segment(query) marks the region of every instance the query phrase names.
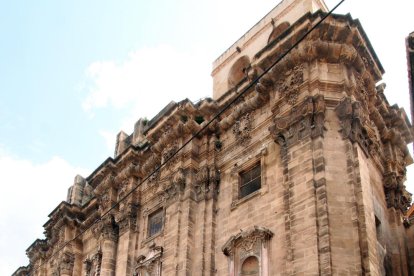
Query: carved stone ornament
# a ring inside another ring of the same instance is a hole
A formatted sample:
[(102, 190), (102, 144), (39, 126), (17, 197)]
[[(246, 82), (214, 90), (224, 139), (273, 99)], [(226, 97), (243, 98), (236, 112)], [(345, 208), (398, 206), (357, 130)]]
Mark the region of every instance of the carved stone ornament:
[(239, 145), (245, 146), (249, 143), (251, 139), (251, 135), (250, 134), (252, 130), (252, 115), (249, 113), (244, 114), (239, 120), (235, 121), (234, 125), (233, 126), (233, 133), (235, 137), (236, 141)]
[(218, 184), (220, 181), (220, 174), (218, 170), (214, 167), (210, 167), (206, 165), (202, 167), (201, 167), (195, 176), (195, 183), (194, 188), (196, 193), (197, 199), (202, 199), (208, 197), (208, 196), (213, 194), (214, 196), (217, 191)]
[(134, 276), (157, 276), (161, 275), (161, 258), (163, 253), (163, 249), (161, 246), (157, 246), (153, 243), (150, 247), (150, 251), (149, 252), (146, 256), (142, 255), (137, 258), (136, 265), (134, 271)]
[(99, 207), (101, 211), (103, 211), (111, 207), (111, 201), (109, 193), (109, 191), (106, 191), (104, 194), (103, 193), (99, 199)]
[(184, 191), (186, 185), (186, 181), (183, 169), (180, 168), (175, 174), (172, 178), (172, 181), (167, 181), (165, 187), (164, 185), (164, 190), (163, 194), (164, 200), (168, 200), (176, 198), (176, 196), (180, 193)]
[[(169, 169), (174, 166), (177, 162), (179, 158), (178, 159), (178, 155), (175, 155), (178, 149), (179, 148), (177, 143), (175, 142), (174, 142), (165, 147), (162, 152), (162, 161), (163, 163), (166, 162), (165, 164), (165, 168), (168, 169)], [(169, 160), (168, 161), (168, 162), (165, 161)]]
[(348, 138), (353, 142), (357, 142), (363, 150), (367, 155), (375, 155), (379, 147), (379, 138), (375, 130), (375, 126), (365, 114), (365, 113), (362, 109), (360, 102), (356, 101), (352, 101), (351, 98), (347, 97), (342, 100), (335, 109), (338, 117), (341, 121), (341, 134), (344, 139)]
[[(145, 177), (152, 173), (153, 172), (159, 167), (161, 163), (161, 159), (159, 157), (157, 153), (152, 153), (149, 157), (144, 163), (141, 169), (141, 174)], [(159, 169), (150, 177), (149, 181), (157, 181), (159, 177)]]
[(269, 240), (272, 238), (273, 234), (270, 230), (262, 227), (254, 226), (254, 227), (245, 231), (241, 230), (237, 235), (233, 236), (226, 242), (222, 248), (223, 253), (228, 257), (229, 267), (229, 275), (231, 276), (242, 275), (242, 270), (241, 268), (244, 261), (251, 257), (255, 258), (259, 263), (259, 271), (257, 271), (255, 275), (270, 275), (268, 269), (269, 257)]
[(68, 275), (72, 275), (73, 271), (74, 264), (75, 258), (74, 254), (70, 252), (64, 252), (60, 260), (59, 265), (59, 270), (61, 276), (63, 274)]
[(306, 137), (314, 138), (319, 136), (323, 136), (324, 129), (325, 109), (325, 102), (323, 96), (319, 95), (312, 97), (308, 97), (300, 104), (291, 110), (289, 114), (285, 116), (276, 116), (273, 120), (273, 124), (268, 128), (274, 140), (278, 143), (283, 143), (283, 145), (288, 146), (297, 142)]
[[(371, 121), (359, 102), (347, 97), (342, 100), (335, 109), (337, 115), (341, 122), (341, 133), (343, 138), (359, 144), (361, 148), (367, 156), (381, 156), (383, 165), (385, 171), (383, 181), (384, 189), (388, 208), (392, 207), (404, 211), (410, 206), (411, 196), (405, 189), (403, 183), (405, 178), (406, 172), (405, 154), (401, 149), (400, 135), (398, 135), (398, 130), (392, 129), (388, 131), (384, 125), (380, 114), (372, 112), (373, 118), (375, 122)], [(377, 124), (381, 129), (382, 135), (380, 138), (377, 130)], [(383, 148), (384, 152), (379, 151)]]
[(99, 276), (101, 271), (102, 252), (100, 251), (102, 250), (98, 249), (97, 253), (92, 256), (87, 258), (84, 262), (85, 266), (85, 275), (88, 276)]
[(227, 256), (229, 256), (234, 253), (235, 249), (239, 249), (245, 254), (257, 249), (257, 244), (270, 240), (274, 234), (268, 229), (263, 227), (254, 226), (253, 228), (245, 231), (242, 231), (235, 236), (231, 236), (227, 242), (226, 242), (222, 248), (223, 253)]
[(400, 210), (404, 212), (411, 206), (412, 197), (411, 193), (407, 192), (403, 183), (405, 179), (405, 175), (401, 176), (394, 172), (389, 172), (384, 177), (384, 188), (386, 199), (388, 209), (389, 208), (395, 208)]
[(288, 104), (292, 105), (296, 104), (299, 96), (300, 91), (300, 87), (304, 81), (303, 65), (299, 65), (290, 70), (287, 70), (283, 75), (282, 73), (282, 78), (277, 81), (275, 87), (276, 91), (280, 92), (281, 97), (283, 97)]
[(129, 203), (124, 205), (126, 206), (123, 210), (123, 211), (118, 213), (116, 218), (116, 222), (118, 226), (119, 232), (119, 236), (120, 236), (129, 230), (134, 230), (136, 229), (137, 217), (137, 206), (134, 204)]
[(118, 239), (118, 227), (115, 222), (114, 218), (111, 216), (105, 216), (100, 222), (95, 224), (92, 228), (91, 230), (93, 234), (97, 240), (103, 240), (101, 239), (108, 240), (117, 241)]

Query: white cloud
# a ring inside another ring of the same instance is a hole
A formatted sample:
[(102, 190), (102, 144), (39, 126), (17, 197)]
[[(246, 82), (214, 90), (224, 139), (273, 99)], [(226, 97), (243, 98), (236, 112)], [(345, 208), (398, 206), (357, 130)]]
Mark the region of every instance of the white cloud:
[(92, 112), (96, 109), (110, 107), (118, 109), (122, 108), (130, 110), (130, 114), (124, 118), (122, 126), (132, 130), (134, 122), (140, 117), (146, 117), (151, 118), (172, 100), (179, 101), (187, 97), (193, 100), (212, 94), (211, 67), (211, 62), (201, 50), (196, 53), (180, 52), (169, 46), (163, 45), (152, 48), (143, 48), (129, 53), (127, 59), (121, 62), (111, 61), (100, 61), (92, 63), (86, 70), (88, 81), (86, 88), (88, 93), (82, 104), (85, 111)]
[(0, 236), (0, 275), (11, 275), (18, 267), (29, 264), (28, 258), (25, 255), (25, 251), (36, 238), (44, 238), (42, 225), (48, 220), (47, 216), (61, 201), (66, 200), (67, 189), (73, 184), (73, 180), (76, 174), (85, 174), (87, 170), (79, 168), (75, 168), (60, 157), (54, 157), (42, 164), (35, 164), (30, 161), (18, 158), (10, 155), (4, 149), (0, 148), (0, 166), (2, 170), (0, 201), (0, 228), (2, 232)]
[(104, 138), (106, 147), (109, 152), (113, 152), (115, 149), (116, 137), (116, 133), (104, 130), (100, 130), (102, 131), (99, 131), (99, 134)]

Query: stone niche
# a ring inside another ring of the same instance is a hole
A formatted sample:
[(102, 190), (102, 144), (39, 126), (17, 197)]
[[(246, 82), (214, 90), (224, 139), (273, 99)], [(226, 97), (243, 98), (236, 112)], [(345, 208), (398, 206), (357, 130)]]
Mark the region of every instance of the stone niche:
[(228, 257), (229, 269), (229, 276), (243, 275), (268, 276), (269, 274), (269, 241), (274, 234), (266, 228), (254, 226), (253, 228), (246, 230), (242, 230), (237, 235), (231, 236), (222, 248), (223, 253)]

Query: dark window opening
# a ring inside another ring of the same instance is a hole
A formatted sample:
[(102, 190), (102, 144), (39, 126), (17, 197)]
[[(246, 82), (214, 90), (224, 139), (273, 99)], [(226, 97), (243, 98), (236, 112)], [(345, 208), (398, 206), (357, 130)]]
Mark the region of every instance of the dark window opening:
[(163, 211), (164, 210), (160, 209), (155, 212), (149, 215), (148, 220), (148, 236), (150, 237), (160, 232), (162, 232), (161, 231), (163, 227)]
[(377, 216), (375, 216), (375, 220), (376, 232), (377, 239), (380, 243), (381, 239), (381, 221), (379, 220)]
[(239, 198), (242, 198), (260, 189), (261, 187), (261, 168), (260, 163), (259, 163), (255, 165), (255, 166), (248, 170), (240, 174), (240, 183)]

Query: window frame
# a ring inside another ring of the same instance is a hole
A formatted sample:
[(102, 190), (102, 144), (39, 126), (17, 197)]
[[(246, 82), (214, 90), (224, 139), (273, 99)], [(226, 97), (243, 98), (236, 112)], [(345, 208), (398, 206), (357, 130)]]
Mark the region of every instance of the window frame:
[[(266, 169), (266, 157), (268, 153), (267, 144), (257, 150), (254, 155), (249, 155), (235, 163), (233, 167), (230, 171), (231, 177), (232, 194), (231, 211), (235, 210), (241, 205), (247, 201), (259, 195), (263, 195), (267, 193), (269, 188), (267, 184)], [(249, 170), (253, 168), (258, 165), (260, 168), (260, 188), (242, 197), (241, 198), (240, 187), (241, 179), (240, 175)]]
[[(147, 239), (150, 239), (162, 233), (163, 229), (164, 229), (165, 215), (164, 209), (161, 207), (148, 214), (147, 219)], [(157, 232), (151, 233), (151, 219), (155, 217), (160, 215), (161, 219), (161, 223), (160, 221), (161, 226)]]
[[(252, 165), (245, 169), (239, 172), (239, 176), (238, 195), (238, 199), (241, 200), (261, 190), (262, 186), (262, 171), (261, 164), (260, 160), (259, 160)], [(250, 185), (253, 186), (258, 184), (253, 182), (257, 181), (255, 180), (259, 180), (258, 187), (256, 188), (252, 191), (245, 193), (244, 194), (243, 189), (247, 190), (247, 191), (251, 189), (248, 189), (250, 188), (244, 189)], [(258, 175), (254, 175), (254, 170), (255, 170), (257, 169), (259, 170)], [(250, 179), (245, 182), (244, 181), (244, 177), (246, 176), (250, 178)]]

